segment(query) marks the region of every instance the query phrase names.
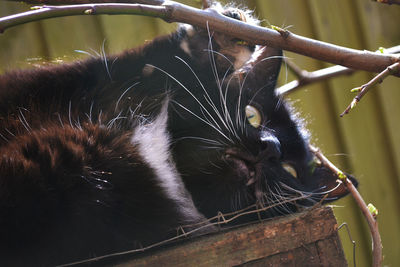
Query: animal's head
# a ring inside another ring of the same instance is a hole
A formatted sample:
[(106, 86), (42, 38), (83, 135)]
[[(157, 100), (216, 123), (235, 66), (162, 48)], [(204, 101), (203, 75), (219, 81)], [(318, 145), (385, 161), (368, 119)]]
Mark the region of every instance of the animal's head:
[[(218, 211), (229, 212), (244, 208), (255, 203), (274, 207), (267, 211), (268, 216), (297, 211), (299, 206), (310, 206), (322, 200), (332, 201), (344, 196), (347, 192), (344, 186), (338, 182), (335, 174), (321, 165), (310, 151), (308, 138), (302, 130), (299, 120), (294, 117), (284, 100), (276, 94), (274, 90), (281, 65), (282, 53), (279, 49), (264, 47), (258, 49), (252, 54), (253, 58), (240, 68), (236, 67), (232, 60), (228, 60), (235, 53), (228, 53), (225, 59), (227, 64), (220, 64), (215, 58), (222, 60), (224, 50), (212, 51), (196, 51), (208, 54), (209, 62), (203, 63), (205, 69), (213, 68), (219, 74), (217, 79), (202, 80), (198, 79), (199, 75), (193, 72), (193, 81), (186, 84), (176, 93), (173, 106), (174, 114), (171, 119), (170, 127), (174, 142), (173, 147), (176, 164), (199, 209), (207, 216), (214, 216)], [(214, 34), (211, 38), (217, 39), (222, 44), (223, 35)], [(228, 76), (229, 69), (236, 70)], [(230, 14), (240, 14), (230, 10)], [(228, 37), (225, 42), (233, 42)]]

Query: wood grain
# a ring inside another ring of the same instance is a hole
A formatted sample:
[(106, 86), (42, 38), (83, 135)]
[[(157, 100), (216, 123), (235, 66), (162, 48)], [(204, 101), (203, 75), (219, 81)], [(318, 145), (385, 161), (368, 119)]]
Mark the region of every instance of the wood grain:
[(337, 232), (337, 224), (331, 208), (326, 207), (309, 210), (305, 212), (249, 225), (235, 228), (215, 234), (205, 236), (153, 252), (147, 251), (144, 256), (136, 255), (138, 258), (126, 260), (122, 263), (115, 265), (120, 267), (131, 266), (347, 266), (342, 247)]

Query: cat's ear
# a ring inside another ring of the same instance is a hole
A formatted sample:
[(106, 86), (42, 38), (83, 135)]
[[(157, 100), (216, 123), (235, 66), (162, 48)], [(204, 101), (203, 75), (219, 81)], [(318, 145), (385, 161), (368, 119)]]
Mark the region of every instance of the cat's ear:
[(264, 47), (258, 47), (254, 53), (252, 59), (240, 70), (238, 72), (240, 79), (247, 83), (254, 85), (258, 88), (261, 86), (274, 90), (280, 70), (282, 61), (282, 50), (270, 47), (262, 46)]

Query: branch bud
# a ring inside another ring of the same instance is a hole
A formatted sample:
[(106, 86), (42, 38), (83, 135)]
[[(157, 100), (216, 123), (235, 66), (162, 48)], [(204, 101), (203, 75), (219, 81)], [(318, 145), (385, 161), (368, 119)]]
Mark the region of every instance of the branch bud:
[(368, 209), (374, 218), (376, 219), (378, 215), (378, 209), (371, 203), (370, 203), (367, 205)]
[(359, 92), (362, 90), (362, 87), (358, 87), (351, 89), (351, 91), (352, 93)]

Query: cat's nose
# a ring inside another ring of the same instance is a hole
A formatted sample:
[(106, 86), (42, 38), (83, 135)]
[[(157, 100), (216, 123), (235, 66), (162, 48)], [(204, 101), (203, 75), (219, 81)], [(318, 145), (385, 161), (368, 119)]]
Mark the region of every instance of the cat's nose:
[(259, 159), (276, 160), (280, 159), (281, 155), (282, 155), (281, 150), (281, 145), (279, 140), (276, 136), (271, 133), (267, 131), (262, 131), (260, 135), (261, 146), (261, 150), (259, 154)]

